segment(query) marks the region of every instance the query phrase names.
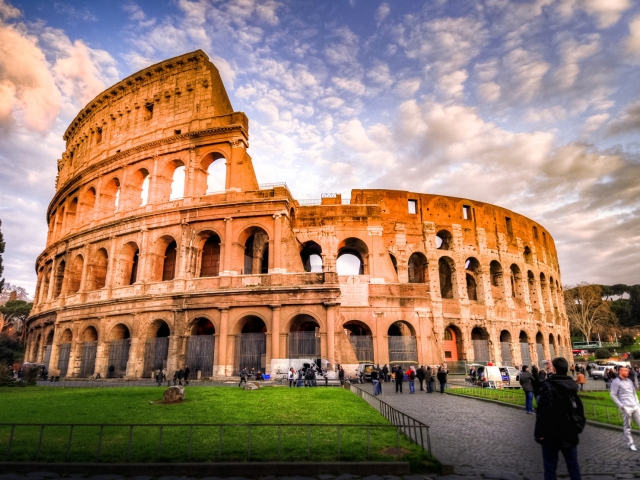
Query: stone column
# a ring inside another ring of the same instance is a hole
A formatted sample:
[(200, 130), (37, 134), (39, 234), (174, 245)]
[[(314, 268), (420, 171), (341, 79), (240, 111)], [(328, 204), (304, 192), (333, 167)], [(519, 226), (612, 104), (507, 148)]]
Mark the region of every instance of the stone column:
[(129, 356), (127, 362), (125, 378), (129, 379), (138, 377), (140, 375), (137, 371), (137, 365), (142, 363), (144, 356), (144, 349), (145, 343), (144, 339), (140, 339), (136, 337), (131, 337), (130, 340)]
[(270, 305), (272, 312), (272, 319), (271, 352), (271, 358), (280, 359), (280, 321), (281, 305)]
[(167, 360), (167, 376), (171, 375), (172, 377), (174, 371), (178, 370), (179, 366), (178, 361), (178, 349), (180, 338), (177, 334), (169, 335), (169, 342)]
[(117, 267), (117, 261), (115, 253), (116, 243), (116, 236), (110, 237), (109, 254), (107, 270), (107, 276), (105, 284), (109, 291), (109, 293), (115, 282), (115, 279)]
[(231, 275), (232, 254), (233, 246), (233, 235), (232, 224), (233, 218), (224, 218), (225, 226), (225, 234), (224, 239), (222, 243), (223, 249), (222, 256), (223, 254), (223, 270), (220, 274), (220, 276)]
[(281, 260), (282, 224), (282, 214), (273, 214), (274, 222), (274, 227), (273, 252), (272, 254), (273, 258), (273, 265), (269, 273), (281, 273), (283, 272)]
[(337, 310), (337, 303), (331, 302), (325, 302), (326, 310), (327, 339), (327, 358), (331, 364), (335, 365), (335, 325)]
[(382, 226), (371, 226), (367, 227), (370, 238), (371, 250), (368, 254), (367, 262), (368, 264), (368, 273), (371, 278), (377, 277), (382, 273), (377, 267), (378, 259), (377, 261), (378, 253), (383, 249), (381, 248), (383, 228)]
[(220, 307), (220, 332), (218, 338), (218, 361), (214, 375), (226, 376), (226, 367), (228, 363), (227, 358), (227, 347), (228, 325), (229, 307)]

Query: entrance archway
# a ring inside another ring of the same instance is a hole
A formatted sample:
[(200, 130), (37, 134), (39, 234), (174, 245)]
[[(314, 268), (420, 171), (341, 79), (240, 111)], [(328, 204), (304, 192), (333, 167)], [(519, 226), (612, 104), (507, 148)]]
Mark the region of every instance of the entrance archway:
[(519, 337), (522, 365), (531, 366), (531, 357), (529, 345), (528, 336), (525, 331), (521, 331)]
[[(119, 324), (114, 326), (110, 333), (108, 370), (109, 372), (108, 376), (111, 378), (121, 378), (126, 375), (126, 371), (130, 348), (130, 332), (127, 326), (123, 324)], [(114, 370), (110, 370), (112, 366)]]
[(170, 329), (165, 321), (158, 319), (153, 322), (149, 327), (147, 331), (147, 338), (145, 344), (145, 355), (143, 376), (147, 377), (151, 377), (154, 372), (162, 369), (166, 369), (168, 356)]
[(356, 320), (347, 321), (343, 326), (359, 363), (372, 363), (374, 358), (373, 336), (368, 326), (363, 322)]
[(82, 378), (86, 378), (92, 376), (95, 372), (95, 365), (97, 349), (98, 337), (97, 331), (93, 326), (89, 326), (84, 330), (82, 338), (83, 338), (81, 363), (79, 376)]
[(543, 336), (539, 331), (536, 335), (536, 350), (538, 361), (538, 367), (543, 369), (544, 353)]
[(512, 338), (510, 333), (508, 330), (504, 330), (500, 333), (501, 359), (502, 366), (513, 366), (513, 361), (511, 351), (511, 344)]
[(445, 361), (450, 362), (458, 362), (462, 357), (462, 334), (458, 327), (454, 325), (449, 325), (444, 332), (443, 348)]
[(289, 351), (288, 357), (299, 359), (317, 359), (321, 358), (321, 341), (319, 333), (320, 326), (314, 318), (309, 315), (302, 314), (297, 316), (292, 320), (289, 335), (289, 339), (288, 343)]
[(189, 378), (197, 378), (197, 372), (201, 371), (201, 379), (213, 376), (214, 358), (214, 341), (215, 329), (211, 321), (205, 318), (199, 318), (194, 320), (191, 330), (191, 336), (187, 337), (185, 361), (190, 371)]
[(389, 363), (402, 364), (417, 363), (418, 359), (417, 350), (417, 343), (414, 329), (407, 321), (399, 320), (390, 325), (388, 331), (389, 353)]
[(62, 334), (60, 340), (58, 358), (58, 368), (61, 377), (65, 377), (67, 375), (71, 349), (73, 335), (70, 329), (65, 329)]
[(471, 334), (474, 352), (474, 363), (487, 363), (491, 361), (489, 346), (489, 337), (488, 333), (485, 328), (480, 327), (476, 327), (472, 330)]
[(549, 346), (550, 356), (550, 360), (554, 359), (556, 356), (555, 340), (553, 335), (551, 334), (549, 334)]
[(264, 372), (266, 368), (266, 335), (267, 329), (263, 320), (256, 316), (248, 316), (241, 319), (242, 328), (240, 334), (236, 336), (235, 351), (235, 371), (237, 372), (246, 367), (248, 371), (255, 370)]
[(50, 367), (49, 365), (50, 361), (53, 341), (54, 334), (52, 329), (48, 334), (46, 338), (45, 343), (44, 358), (42, 363), (45, 365), (46, 371), (49, 371)]

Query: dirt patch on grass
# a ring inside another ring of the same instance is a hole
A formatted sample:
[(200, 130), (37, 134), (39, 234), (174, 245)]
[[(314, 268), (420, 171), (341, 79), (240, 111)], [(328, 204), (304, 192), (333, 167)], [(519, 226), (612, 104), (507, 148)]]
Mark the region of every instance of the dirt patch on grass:
[(410, 453), (410, 451), (404, 448), (391, 447), (387, 447), (379, 452), (383, 455), (390, 455), (396, 457), (400, 456), (401, 457), (409, 453)]

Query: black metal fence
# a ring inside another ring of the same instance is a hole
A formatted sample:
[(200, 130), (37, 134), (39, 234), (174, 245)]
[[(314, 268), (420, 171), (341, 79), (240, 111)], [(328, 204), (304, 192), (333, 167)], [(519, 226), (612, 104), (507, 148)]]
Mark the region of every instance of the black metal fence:
[(356, 394), (374, 408), (382, 415), (414, 442), (421, 446), (422, 450), (427, 451), (430, 459), (432, 458), (431, 449), (431, 443), (429, 430), (429, 426), (410, 416), (396, 409), (376, 396), (372, 395), (355, 384), (350, 384), (350, 391)]
[[(399, 458), (410, 450), (416, 451), (412, 444), (418, 443), (419, 451), (425, 451), (424, 443), (416, 442), (422, 435), (419, 425), (413, 423), (405, 425), (371, 424), (36, 424), (0, 423), (0, 461), (25, 462), (41, 461), (48, 462), (126, 462), (189, 461), (201, 462), (258, 460), (263, 461), (306, 460), (387, 461), (395, 455)], [(393, 448), (392, 453), (380, 453), (380, 449)]]

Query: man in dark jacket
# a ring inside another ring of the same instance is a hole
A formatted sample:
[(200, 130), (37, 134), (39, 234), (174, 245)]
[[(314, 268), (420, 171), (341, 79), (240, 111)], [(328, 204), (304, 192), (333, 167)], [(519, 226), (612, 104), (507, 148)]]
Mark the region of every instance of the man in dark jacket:
[(427, 393), (433, 393), (433, 382), (434, 384), (432, 373), (431, 366), (427, 366), (427, 368), (425, 372), (425, 378)]
[(396, 389), (396, 393), (400, 392), (401, 394), (402, 392), (402, 387), (404, 376), (404, 371), (403, 371), (401, 366), (398, 366), (395, 370), (394, 376), (395, 376)]
[(522, 371), (520, 375), (519, 382), (522, 387), (525, 394), (525, 405), (527, 414), (533, 414), (533, 397), (534, 393), (533, 378), (532, 374), (528, 370), (528, 365), (522, 365)]
[(389, 382), (390, 380), (389, 374), (389, 370), (386, 364), (385, 364), (382, 369), (382, 372), (384, 379), (385, 382)]
[(444, 391), (447, 381), (447, 376), (448, 372), (443, 366), (439, 366), (438, 368), (437, 375), (438, 382), (440, 383), (440, 393), (442, 394), (446, 393)]
[(577, 394), (578, 386), (571, 376), (567, 375), (568, 371), (568, 362), (563, 358), (559, 357), (552, 360), (552, 365), (555, 372), (546, 379), (541, 385), (540, 402), (538, 407), (534, 435), (535, 441), (541, 444), (543, 459), (545, 480), (551, 480), (556, 479), (556, 474), (559, 451), (563, 453), (571, 480), (581, 480), (577, 454), (578, 436), (584, 426), (584, 410), (581, 402)]
[(417, 371), (416, 374), (420, 387), (420, 391), (424, 391), (423, 386), (423, 385), (425, 378), (425, 371), (424, 366), (420, 366)]

